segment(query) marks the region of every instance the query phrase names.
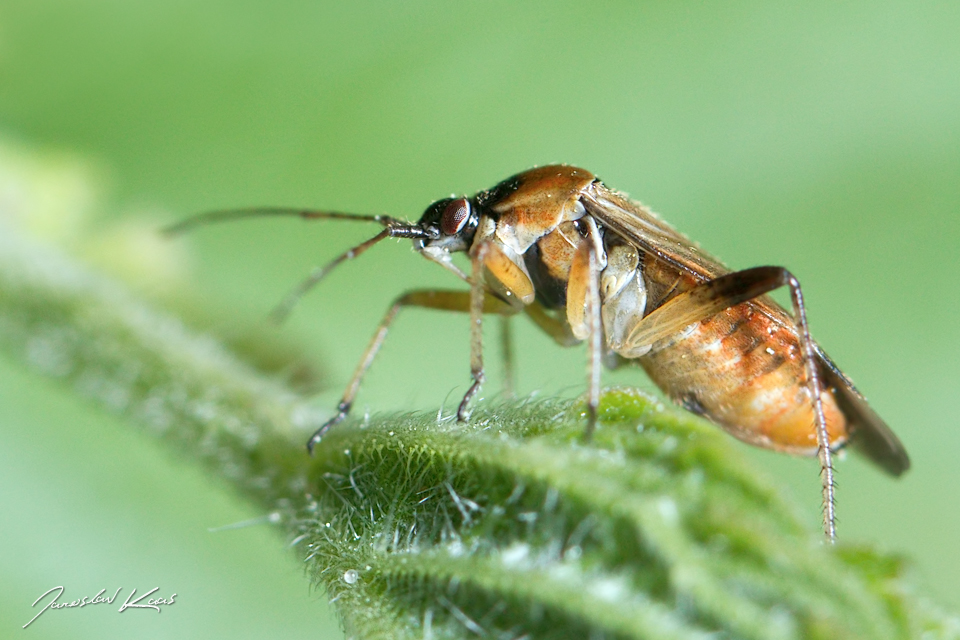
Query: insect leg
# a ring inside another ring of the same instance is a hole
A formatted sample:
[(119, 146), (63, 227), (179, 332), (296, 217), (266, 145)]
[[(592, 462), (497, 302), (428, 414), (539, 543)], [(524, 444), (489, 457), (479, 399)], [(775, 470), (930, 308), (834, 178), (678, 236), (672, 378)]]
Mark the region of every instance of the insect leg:
[(801, 287), (796, 277), (783, 267), (764, 266), (731, 273), (701, 284), (673, 298), (641, 320), (628, 337), (629, 348), (645, 346), (670, 337), (692, 324), (710, 317), (728, 308), (772, 291), (782, 286), (789, 286), (807, 378), (808, 390), (813, 403), (822, 485), (824, 533), (830, 542), (835, 541), (836, 533), (835, 514), (834, 475), (828, 431), (821, 398), (823, 389), (817, 364), (816, 349), (809, 331)]
[(804, 351), (804, 358), (810, 392), (812, 397), (815, 414), (818, 446), (818, 457), (821, 467), (823, 514), (823, 528), (828, 541), (832, 543), (836, 542), (836, 513), (834, 472), (832, 462), (832, 455), (821, 396), (822, 388), (818, 370), (814, 344), (810, 334), (806, 316), (806, 311), (799, 281), (785, 269), (783, 270), (791, 290), (791, 297), (798, 324), (801, 345)]
[(567, 287), (566, 317), (572, 334), (577, 338), (587, 340), (588, 365), (587, 369), (588, 395), (588, 423), (584, 434), (587, 439), (591, 437), (596, 425), (599, 400), (603, 334), (601, 319), (601, 301), (599, 285), (600, 272), (606, 265), (606, 256), (603, 251), (599, 232), (592, 217), (586, 215), (583, 220), (587, 227), (586, 236), (579, 246), (571, 263)]
[[(363, 378), (383, 344), (390, 327), (401, 309), (405, 307), (417, 307), (448, 311), (467, 312), (471, 310), (471, 293), (464, 291), (434, 290), (414, 290), (406, 293), (397, 298), (388, 310), (367, 347), (337, 407), (337, 414), (318, 429), (308, 441), (307, 447), (310, 452), (329, 430), (347, 417)], [(511, 307), (490, 295), (485, 295), (480, 302), (482, 313), (496, 313), (505, 314), (514, 312)]]
[(524, 307), (524, 311), (531, 320), (543, 331), (547, 334), (559, 345), (563, 347), (570, 347), (579, 344), (580, 340), (573, 333), (569, 324), (563, 316), (557, 317), (548, 312), (538, 301)]
[(458, 421), (465, 422), (469, 417), (468, 406), (473, 397), (477, 394), (485, 379), (482, 355), (482, 316), (484, 299), (489, 296), (485, 291), (483, 281), (483, 266), (490, 252), (490, 246), (488, 242), (480, 242), (475, 244), (471, 253), (471, 286), (469, 294), (470, 329), (470, 355), (472, 384), (468, 389), (460, 403), (457, 410)]
[(588, 247), (589, 259), (588, 264), (587, 317), (589, 330), (588, 339), (588, 422), (585, 432), (585, 439), (590, 439), (596, 426), (600, 392), (600, 384), (602, 349), (601, 304), (599, 288), (599, 275), (600, 269), (597, 250), (593, 242), (584, 242)]
[(503, 384), (505, 397), (509, 398), (513, 398), (515, 394), (514, 375), (514, 359), (512, 329), (510, 316), (502, 315), (500, 318), (500, 334), (501, 350), (503, 365)]

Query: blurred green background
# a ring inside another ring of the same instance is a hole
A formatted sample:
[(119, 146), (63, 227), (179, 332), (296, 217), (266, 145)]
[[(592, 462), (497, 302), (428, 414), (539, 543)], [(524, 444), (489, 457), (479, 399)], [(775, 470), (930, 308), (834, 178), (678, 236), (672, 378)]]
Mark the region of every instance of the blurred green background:
[[(960, 298), (960, 3), (895, 2), (807, 3), (424, 2), (5, 0), (0, 6), (0, 143), (12, 167), (27, 157), (77, 177), (78, 210), (48, 219), (44, 232), (72, 251), (116, 271), (138, 272), (140, 289), (158, 299), (199, 298), (238, 326), (258, 322), (300, 276), (373, 231), (363, 225), (257, 221), (206, 229), (174, 247), (153, 241), (157, 224), (210, 208), (267, 204), (312, 206), (415, 217), (435, 198), (478, 190), (537, 163), (566, 162), (583, 166), (662, 213), (666, 219), (734, 267), (786, 264), (804, 283), (814, 334), (904, 440), (915, 467), (896, 482), (851, 456), (839, 464), (840, 536), (871, 542), (915, 560), (916, 579), (935, 599), (960, 608), (960, 428)], [(177, 604), (160, 614), (91, 608), (48, 613), (25, 632), (37, 638), (338, 637), (324, 594), (312, 591), (293, 557), (266, 525), (216, 533), (206, 529), (260, 515), (114, 417), (4, 358), (0, 363), (0, 627), (18, 630), (33, 614), (31, 602), (51, 586), (65, 585), (65, 599), (123, 587), (177, 592)], [(276, 333), (322, 363), (328, 385), (316, 401), (332, 407), (389, 300), (406, 287), (458, 285), (403, 244), (381, 246), (333, 275)], [(466, 318), (413, 311), (402, 317), (360, 394), (357, 411), (450, 408), (469, 379)], [(583, 351), (560, 350), (521, 319), (517, 324), (519, 388), (524, 393), (577, 395), (583, 386)], [(757, 451), (754, 457), (801, 502), (810, 523), (818, 522), (817, 464)], [(607, 375), (604, 381), (653, 388), (638, 370)], [(492, 374), (486, 396), (496, 396), (500, 377)]]

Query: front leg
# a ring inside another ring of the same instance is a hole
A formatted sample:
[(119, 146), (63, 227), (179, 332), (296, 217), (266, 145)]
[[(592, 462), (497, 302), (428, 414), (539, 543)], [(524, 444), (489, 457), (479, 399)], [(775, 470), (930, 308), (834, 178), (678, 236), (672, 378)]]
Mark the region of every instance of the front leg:
[(483, 241), (474, 245), (471, 257), (471, 272), (469, 300), (470, 324), (470, 358), (472, 383), (463, 397), (457, 409), (457, 420), (464, 423), (469, 417), (468, 405), (472, 399), (479, 391), (485, 379), (482, 352), (482, 320), (484, 299), (487, 295), (484, 288), (483, 279), (483, 266), (490, 253), (490, 246), (487, 242)]
[[(469, 403), (479, 391), (485, 379), (482, 352), (482, 320), (484, 300), (494, 295), (503, 300), (503, 305), (517, 312), (535, 301), (535, 290), (521, 256), (496, 238), (496, 222), (491, 218), (484, 216), (480, 220), (470, 253), (471, 265), (470, 287), (471, 371), (472, 383), (458, 407), (457, 414), (459, 421), (464, 422), (469, 418)], [(493, 293), (488, 292), (488, 282)]]
[[(346, 418), (351, 408), (363, 378), (383, 344), (391, 325), (403, 307), (418, 307), (445, 311), (472, 312), (471, 293), (463, 291), (435, 290), (415, 290), (406, 293), (397, 298), (388, 310), (365, 351), (337, 407), (337, 414), (318, 429), (307, 442), (308, 451), (312, 453), (313, 449), (331, 428)], [(479, 304), (479, 313), (494, 313), (506, 315), (515, 313), (514, 309), (491, 295), (482, 295)]]

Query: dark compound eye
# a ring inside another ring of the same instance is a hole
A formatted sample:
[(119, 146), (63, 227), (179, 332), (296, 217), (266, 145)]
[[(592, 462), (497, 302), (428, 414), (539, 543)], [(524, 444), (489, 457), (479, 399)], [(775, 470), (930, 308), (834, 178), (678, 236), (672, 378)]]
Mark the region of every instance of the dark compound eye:
[(467, 221), (470, 213), (469, 202), (463, 198), (450, 201), (446, 206), (442, 214), (440, 224), (442, 232), (446, 235), (455, 235), (463, 228)]

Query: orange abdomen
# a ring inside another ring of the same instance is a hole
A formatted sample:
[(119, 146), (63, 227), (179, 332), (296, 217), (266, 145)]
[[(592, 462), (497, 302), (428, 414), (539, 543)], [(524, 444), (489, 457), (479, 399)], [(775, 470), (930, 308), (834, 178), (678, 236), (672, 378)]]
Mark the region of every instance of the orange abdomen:
[[(782, 326), (756, 310), (748, 302), (731, 308), (695, 326), (690, 332), (640, 359), (640, 363), (655, 383), (680, 404), (720, 425), (734, 436), (751, 444), (789, 453), (813, 455), (817, 450), (814, 410), (807, 387), (807, 379), (797, 335), (792, 328)], [(847, 423), (830, 390), (823, 390), (822, 401), (831, 445), (842, 444), (847, 438)]]

